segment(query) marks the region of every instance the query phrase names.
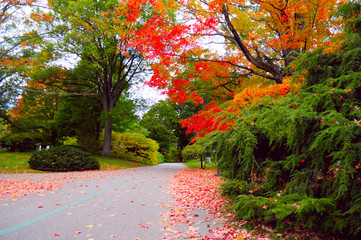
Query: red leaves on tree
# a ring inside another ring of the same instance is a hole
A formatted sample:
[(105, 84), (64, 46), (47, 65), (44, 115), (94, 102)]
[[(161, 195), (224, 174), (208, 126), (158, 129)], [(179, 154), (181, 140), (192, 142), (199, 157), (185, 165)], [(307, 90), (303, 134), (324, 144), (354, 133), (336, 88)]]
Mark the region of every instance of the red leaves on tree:
[(183, 127), (187, 127), (187, 132), (188, 134), (192, 132), (197, 133), (197, 137), (192, 140), (195, 141), (199, 137), (204, 137), (206, 134), (216, 130), (224, 131), (228, 130), (231, 126), (232, 122), (223, 122), (227, 117), (221, 117), (217, 115), (219, 113), (223, 111), (219, 108), (217, 102), (211, 102), (205, 106), (205, 109), (194, 115), (190, 118), (182, 120), (180, 123)]

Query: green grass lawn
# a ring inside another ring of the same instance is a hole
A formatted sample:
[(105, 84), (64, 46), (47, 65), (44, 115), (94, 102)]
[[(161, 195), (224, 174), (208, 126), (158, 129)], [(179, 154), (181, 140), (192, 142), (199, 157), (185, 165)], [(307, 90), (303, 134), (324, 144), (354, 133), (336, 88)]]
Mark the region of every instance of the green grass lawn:
[[(29, 158), (31, 157), (32, 153), (22, 153), (4, 152), (0, 152), (0, 173), (4, 174), (19, 173), (39, 173), (44, 171), (33, 170), (29, 168), (28, 163)], [(131, 168), (143, 166), (143, 165), (139, 163), (121, 160), (115, 158), (111, 158), (99, 156), (94, 156), (99, 162), (102, 170), (115, 170), (127, 168)]]
[(29, 168), (28, 163), (29, 158), (31, 157), (32, 153), (26, 152), (28, 153), (16, 153), (4, 152), (0, 152), (0, 173), (6, 174), (17, 173), (38, 173), (43, 171), (34, 170)]
[(117, 159), (119, 158), (112, 158), (100, 156), (92, 156), (95, 157), (99, 161), (101, 168), (101, 170), (116, 170), (126, 168), (131, 168), (145, 166), (141, 164), (142, 163), (128, 161)]
[[(189, 162), (184, 162), (184, 164), (188, 167), (193, 169), (196, 168), (201, 168), (201, 164), (200, 159), (194, 159), (196, 160), (187, 161)], [(206, 163), (205, 166), (206, 169), (216, 169), (216, 164), (212, 162), (210, 163)]]

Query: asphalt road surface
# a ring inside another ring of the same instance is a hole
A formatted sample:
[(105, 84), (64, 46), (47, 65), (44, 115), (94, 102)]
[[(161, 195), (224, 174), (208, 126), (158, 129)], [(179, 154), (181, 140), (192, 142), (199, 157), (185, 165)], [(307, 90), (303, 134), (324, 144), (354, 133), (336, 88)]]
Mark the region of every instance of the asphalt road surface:
[[(171, 201), (172, 196), (166, 192), (170, 191), (167, 186), (177, 172), (187, 167), (180, 163), (170, 163), (155, 166), (107, 172), (98, 172), (94, 176), (75, 180), (65, 184), (58, 190), (46, 191), (42, 194), (32, 194), (14, 199), (0, 200), (0, 240), (18, 240), (44, 240), (53, 239), (57, 240), (86, 239), (102, 240), (107, 239), (142, 240), (159, 240), (164, 238), (165, 230), (164, 214), (169, 210), (166, 205)], [(21, 176), (30, 179), (45, 177), (41, 174), (27, 174)], [(0, 175), (3, 180), (7, 175)], [(86, 173), (68, 173), (72, 174), (88, 174)], [(206, 216), (204, 212), (198, 212)], [(206, 234), (207, 228), (203, 232)], [(10, 179), (12, 175), (8, 175)]]

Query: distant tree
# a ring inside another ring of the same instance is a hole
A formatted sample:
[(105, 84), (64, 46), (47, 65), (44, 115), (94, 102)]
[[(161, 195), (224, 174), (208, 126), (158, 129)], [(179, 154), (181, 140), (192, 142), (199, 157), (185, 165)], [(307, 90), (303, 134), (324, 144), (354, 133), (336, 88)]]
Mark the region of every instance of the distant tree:
[(29, 83), (27, 89), (18, 100), (17, 104), (12, 109), (10, 112), (12, 120), (16, 125), (12, 128), (12, 132), (27, 132), (32, 131), (42, 133), (45, 143), (55, 146), (59, 143), (60, 137), (55, 118), (59, 106), (63, 99), (63, 98), (56, 90), (44, 85)]
[(171, 147), (177, 151), (177, 155), (181, 156), (180, 153), (184, 147), (188, 145), (192, 137), (192, 134), (188, 135), (186, 133), (186, 129), (182, 128), (179, 122), (182, 118), (186, 118), (194, 114), (195, 109), (194, 104), (191, 103), (180, 106), (169, 101), (160, 101), (160, 102), (152, 106), (152, 108), (145, 114), (139, 124), (149, 131), (149, 137), (157, 141), (160, 147), (159, 151), (167, 157), (169, 157)]
[(140, 120), (140, 125), (146, 128), (149, 132), (149, 137), (154, 140), (158, 142), (160, 148), (159, 150), (163, 155), (168, 156), (169, 148), (177, 143), (177, 139), (176, 138), (175, 131), (177, 127), (178, 121), (178, 117), (174, 107), (171, 102), (167, 101), (160, 101), (160, 102), (152, 106), (152, 108), (146, 113), (144, 115), (141, 121)]
[(65, 0), (54, 0), (48, 3), (53, 10), (51, 14), (55, 20), (46, 26), (53, 31), (52, 39), (56, 39), (57, 45), (50, 41), (47, 45), (53, 47), (52, 51), (43, 50), (44, 54), (57, 52), (66, 57), (75, 55), (78, 61), (74, 70), (70, 73), (65, 69), (57, 69), (47, 66), (41, 66), (38, 72), (50, 71), (54, 76), (63, 74), (67, 76), (52, 82), (50, 77), (43, 78), (43, 83), (58, 86), (74, 93), (78, 91), (85, 96), (96, 96), (102, 109), (103, 114), (104, 138), (102, 156), (110, 156), (112, 125), (112, 113), (123, 93), (131, 85), (140, 80), (140, 74), (145, 72), (144, 59), (141, 52), (131, 43), (135, 41), (133, 32), (140, 27), (147, 17), (147, 7), (131, 6), (139, 4), (113, 0), (102, 0), (98, 1), (90, 0), (73, 1)]
[[(203, 106), (200, 105), (196, 106), (192, 102), (188, 101), (182, 104), (177, 104), (175, 105), (176, 109), (176, 111), (178, 114), (178, 119), (180, 123), (183, 119), (187, 119), (194, 115), (196, 113), (203, 109)], [(178, 124), (176, 128), (176, 134), (178, 141), (178, 147), (181, 152), (186, 146), (190, 144), (191, 140), (195, 137), (195, 133), (187, 132), (187, 129), (180, 124)]]
[(8, 127), (9, 126), (0, 122), (0, 139), (9, 133)]
[(23, 92), (21, 96), (11, 110), (7, 111), (9, 118), (10, 125), (8, 134), (3, 137), (1, 141), (3, 146), (15, 151), (22, 151), (35, 150), (35, 143), (41, 143), (45, 145), (57, 145), (60, 141), (61, 137), (57, 127), (56, 116), (59, 104), (64, 100), (57, 90), (44, 85), (31, 82), (29, 82), (26, 92)]

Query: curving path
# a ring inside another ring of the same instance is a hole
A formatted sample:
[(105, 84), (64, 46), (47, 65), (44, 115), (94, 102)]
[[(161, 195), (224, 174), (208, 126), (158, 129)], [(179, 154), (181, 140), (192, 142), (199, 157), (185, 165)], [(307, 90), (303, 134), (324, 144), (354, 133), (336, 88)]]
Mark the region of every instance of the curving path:
[[(93, 240), (116, 239), (133, 240), (137, 239), (144, 240), (152, 240), (163, 239), (165, 224), (162, 214), (167, 212), (167, 204), (171, 199), (167, 186), (179, 169), (187, 168), (181, 163), (169, 163), (155, 166), (107, 172), (98, 171), (94, 176), (76, 179), (65, 184), (58, 190), (46, 191), (42, 194), (34, 193), (22, 197), (0, 200), (0, 240), (6, 240), (19, 239), (23, 240), (30, 239), (45, 240), (54, 239), (59, 240), (80, 239)], [(25, 174), (20, 177), (34, 179), (50, 176), (41, 174)], [(14, 178), (14, 175), (0, 175), (0, 179)], [(79, 172), (74, 174), (88, 174)], [(58, 174), (53, 172), (52, 176)]]

